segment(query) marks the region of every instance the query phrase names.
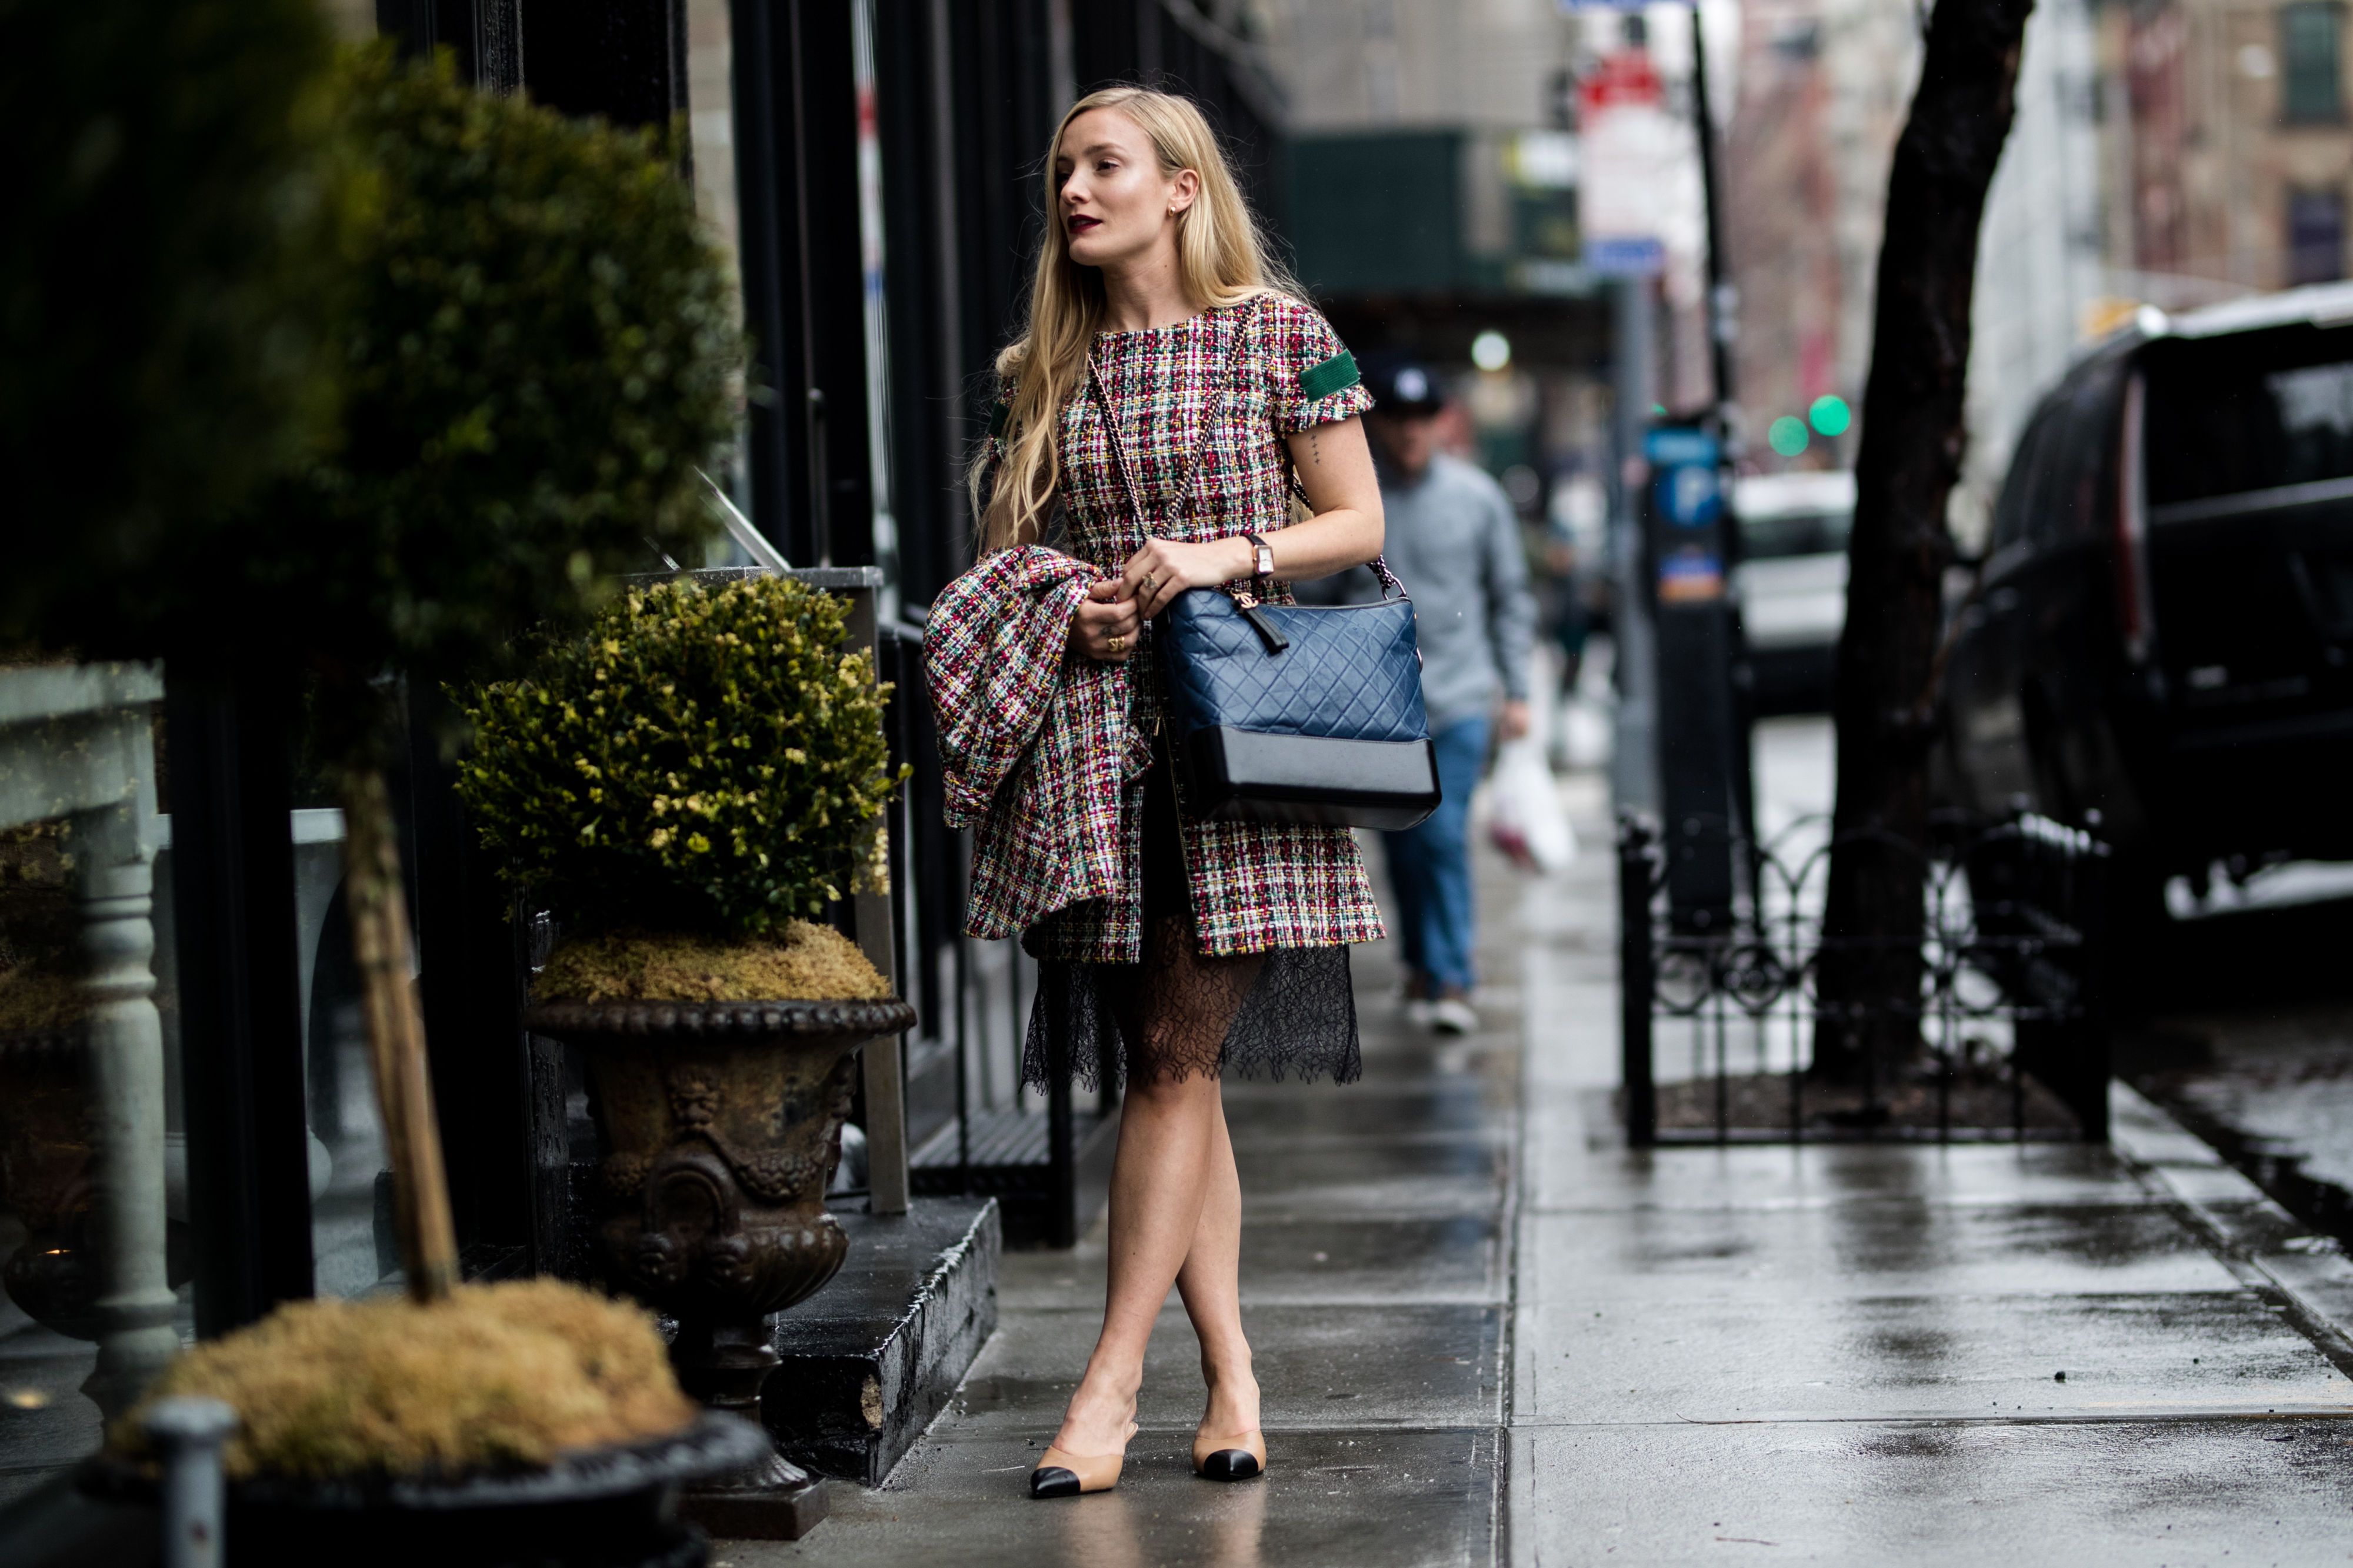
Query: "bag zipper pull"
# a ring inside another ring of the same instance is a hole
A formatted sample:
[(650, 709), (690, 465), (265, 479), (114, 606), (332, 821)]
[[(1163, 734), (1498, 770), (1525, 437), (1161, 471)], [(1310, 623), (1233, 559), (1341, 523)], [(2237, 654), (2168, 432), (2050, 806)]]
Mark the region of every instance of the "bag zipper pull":
[(1287, 649), (1289, 643), (1287, 637), (1258, 605), (1245, 595), (1237, 595), (1237, 606), (1242, 616), (1251, 626), (1261, 638), (1270, 655), (1279, 654)]

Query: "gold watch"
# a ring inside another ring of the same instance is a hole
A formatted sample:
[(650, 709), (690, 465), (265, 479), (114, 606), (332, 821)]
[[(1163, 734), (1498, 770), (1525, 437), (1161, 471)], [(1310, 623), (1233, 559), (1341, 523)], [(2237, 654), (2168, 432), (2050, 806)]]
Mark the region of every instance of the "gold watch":
[(1271, 580), (1275, 570), (1271, 547), (1263, 538), (1254, 533), (1247, 533), (1242, 536), (1252, 547), (1255, 576), (1261, 580)]

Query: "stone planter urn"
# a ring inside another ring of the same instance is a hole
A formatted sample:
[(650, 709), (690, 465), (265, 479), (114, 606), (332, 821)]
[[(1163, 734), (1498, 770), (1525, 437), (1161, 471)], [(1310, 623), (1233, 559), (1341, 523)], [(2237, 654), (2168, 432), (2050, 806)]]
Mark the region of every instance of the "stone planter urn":
[[(712, 1408), (760, 1421), (761, 1389), (776, 1363), (766, 1320), (816, 1292), (841, 1268), (848, 1238), (823, 1205), (852, 1100), (858, 1048), (913, 1026), (915, 1011), (902, 1000), (709, 1003), (554, 1001), (529, 1009), (525, 1026), (583, 1052), (592, 1111), (603, 1134), (604, 1262), (611, 1283), (679, 1323), (671, 1358), (684, 1390)], [(687, 1494), (688, 1511), (717, 1536), (795, 1539), (823, 1515), (820, 1485), (771, 1449), (761, 1461)]]

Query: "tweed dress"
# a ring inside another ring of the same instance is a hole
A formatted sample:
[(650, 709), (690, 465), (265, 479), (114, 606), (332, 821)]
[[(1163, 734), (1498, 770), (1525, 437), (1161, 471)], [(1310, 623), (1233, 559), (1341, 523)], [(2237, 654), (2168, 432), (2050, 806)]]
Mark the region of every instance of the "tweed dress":
[[(1204, 1073), (1355, 1079), (1361, 1069), (1346, 944), (1381, 938), (1380, 914), (1353, 837), (1343, 827), (1194, 819), (1186, 809), (1162, 733), (1164, 679), (1149, 636), (1130, 661), (1130, 732), (1153, 745), (1154, 763), (1123, 796), (1122, 826), (1135, 898), (1082, 901), (1048, 916), (1025, 931), (1024, 947), (1040, 960), (1040, 983), (1025, 1044), (1024, 1079), (1041, 1086), (1066, 1071), (1086, 1085), (1118, 1081), (1126, 1068), (1166, 1078)], [(1165, 328), (1099, 334), (1089, 363), (1099, 387), (1081, 389), (1059, 416), (1060, 547), (1111, 576), (1152, 536), (1191, 542), (1276, 531), (1290, 521), (1287, 437), (1360, 415), (1372, 404), (1333, 329), (1311, 305), (1271, 292)]]

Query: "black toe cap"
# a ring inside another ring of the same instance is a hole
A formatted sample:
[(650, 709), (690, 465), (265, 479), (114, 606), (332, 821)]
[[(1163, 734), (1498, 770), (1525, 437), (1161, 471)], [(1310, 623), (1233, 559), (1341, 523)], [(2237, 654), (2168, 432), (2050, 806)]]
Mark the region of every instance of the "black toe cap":
[(1080, 1495), (1082, 1489), (1080, 1478), (1071, 1469), (1058, 1466), (1034, 1468), (1030, 1476), (1030, 1492), (1033, 1499), (1048, 1499)]
[(1227, 1449), (1211, 1453), (1203, 1459), (1199, 1473), (1206, 1478), (1222, 1481), (1236, 1481), (1249, 1479), (1260, 1474), (1261, 1467), (1255, 1455), (1246, 1449)]

